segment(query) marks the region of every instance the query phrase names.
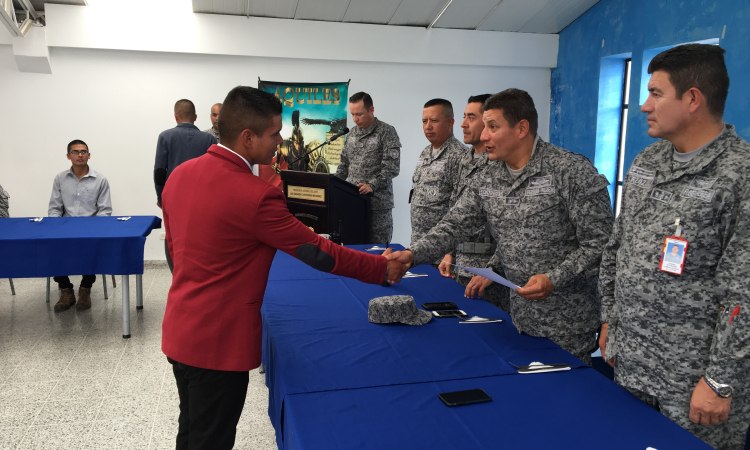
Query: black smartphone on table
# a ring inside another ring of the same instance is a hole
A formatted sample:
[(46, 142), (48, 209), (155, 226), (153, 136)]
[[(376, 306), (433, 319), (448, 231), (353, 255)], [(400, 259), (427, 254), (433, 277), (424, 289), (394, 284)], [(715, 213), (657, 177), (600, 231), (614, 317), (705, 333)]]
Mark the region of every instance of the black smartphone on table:
[(459, 406), (479, 403), (488, 402), (492, 400), (490, 396), (486, 392), (481, 389), (472, 389), (470, 390), (458, 391), (439, 394), (439, 398), (445, 405), (450, 407), (455, 406)]
[(422, 303), (422, 307), (426, 310), (430, 311), (439, 310), (457, 310), (458, 308), (456, 304), (452, 302), (435, 302), (431, 303)]

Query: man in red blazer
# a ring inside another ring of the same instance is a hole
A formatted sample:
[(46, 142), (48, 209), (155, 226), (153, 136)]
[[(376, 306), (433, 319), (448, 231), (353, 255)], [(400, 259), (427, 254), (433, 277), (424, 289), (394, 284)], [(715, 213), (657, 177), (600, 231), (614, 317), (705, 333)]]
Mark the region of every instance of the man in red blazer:
[(318, 236), (289, 213), (282, 191), (252, 174), (251, 164), (270, 164), (280, 141), (282, 104), (273, 95), (253, 88), (240, 86), (229, 92), (220, 111), (219, 126), (222, 144), (210, 147), (207, 154), (181, 164), (171, 175), (161, 196), (168, 246), (174, 265), (173, 281), (169, 293), (163, 325), (162, 349), (173, 367), (180, 399), (180, 410), (177, 449), (228, 449), (233, 447), (237, 425), (245, 400), (250, 370), (259, 366), (261, 359), (261, 308), (271, 263), (278, 248), (319, 270), (376, 284), (399, 281), (406, 269), (400, 262), (344, 248)]

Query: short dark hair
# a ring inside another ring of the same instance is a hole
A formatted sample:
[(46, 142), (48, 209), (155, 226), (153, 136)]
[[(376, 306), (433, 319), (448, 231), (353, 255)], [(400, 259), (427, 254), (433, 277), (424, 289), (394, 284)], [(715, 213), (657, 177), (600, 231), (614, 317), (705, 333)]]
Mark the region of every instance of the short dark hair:
[(532, 136), (536, 136), (538, 127), (538, 114), (531, 96), (525, 91), (519, 89), (511, 88), (490, 96), (484, 103), (483, 108), (484, 111), (493, 110), (501, 110), (505, 119), (512, 127), (522, 120), (526, 120), (529, 124), (529, 130)]
[(174, 108), (174, 112), (179, 118), (192, 120), (196, 116), (196, 111), (195, 106), (191, 100), (185, 99), (180, 99), (175, 103)]
[(468, 104), (475, 103), (479, 103), (481, 104), (480, 111), (483, 112), (484, 110), (484, 102), (492, 95), (490, 94), (482, 94), (480, 95), (470, 96), (468, 100)]
[(87, 151), (89, 148), (87, 144), (83, 141), (78, 139), (76, 139), (72, 141), (67, 145), (67, 153), (70, 153), (72, 145), (84, 145), (86, 148)]
[(224, 101), (219, 114), (218, 123), (219, 132), (223, 140), (231, 144), (239, 137), (243, 130), (249, 129), (258, 136), (262, 136), (271, 125), (273, 118), (282, 114), (282, 105), (279, 99), (272, 94), (249, 86), (237, 86), (230, 91)]
[(370, 95), (364, 92), (359, 92), (352, 95), (349, 99), (349, 103), (356, 103), (362, 100), (364, 105), (365, 109), (369, 110), (369, 108), (373, 107), (373, 103), (372, 99)]
[(451, 102), (445, 99), (435, 98), (425, 103), (424, 108), (435, 106), (442, 106), (443, 114), (446, 118), (453, 119), (454, 115), (453, 108)]
[(666, 72), (672, 85), (675, 87), (677, 99), (681, 99), (683, 94), (692, 87), (698, 88), (705, 97), (708, 109), (713, 116), (719, 118), (723, 116), (729, 87), (729, 79), (724, 58), (725, 50), (718, 46), (706, 44), (683, 44), (665, 51), (655, 56), (648, 65), (648, 74), (658, 71)]

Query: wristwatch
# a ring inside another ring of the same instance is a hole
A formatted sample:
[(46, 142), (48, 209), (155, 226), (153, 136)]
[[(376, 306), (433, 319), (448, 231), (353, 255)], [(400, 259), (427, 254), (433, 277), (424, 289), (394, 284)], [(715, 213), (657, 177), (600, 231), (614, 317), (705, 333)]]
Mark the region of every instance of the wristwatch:
[(725, 384), (721, 384), (717, 382), (705, 374), (703, 378), (706, 383), (719, 397), (724, 398), (730, 398), (733, 394), (733, 388), (729, 385)]

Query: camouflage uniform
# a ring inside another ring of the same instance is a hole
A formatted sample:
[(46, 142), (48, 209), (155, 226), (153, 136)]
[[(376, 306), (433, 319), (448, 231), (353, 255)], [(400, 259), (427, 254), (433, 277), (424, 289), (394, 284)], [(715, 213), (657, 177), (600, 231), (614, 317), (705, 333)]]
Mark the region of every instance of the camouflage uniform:
[(219, 143), (220, 143), (220, 132), (212, 127), (203, 131), (210, 134), (215, 138), (218, 144)]
[(546, 274), (554, 286), (554, 291), (543, 301), (523, 299), (514, 291), (510, 292), (511, 317), (519, 332), (550, 338), (582, 360), (591, 363), (590, 353), (596, 348), (595, 334), (599, 327), (600, 304), (596, 289), (596, 281), (603, 248), (609, 238), (612, 226), (612, 213), (606, 178), (598, 174), (592, 164), (584, 157), (539, 140), (522, 174), (516, 179), (505, 164), (489, 164), (471, 182), (442, 221), (419, 241), (411, 245), (416, 264), (426, 263), (454, 248), (459, 241), (468, 238), (472, 230), (481, 227), (485, 220), (489, 221), (497, 249), (487, 266), (503, 269), (509, 280), (523, 286), (533, 275)]
[(8, 200), (10, 197), (8, 193), (0, 186), (0, 218), (6, 217), (5, 218), (9, 217), (9, 204)]
[(369, 184), (373, 190), (371, 207), (372, 211), (372, 222), (370, 234), (370, 243), (386, 244), (391, 241), (393, 227), (392, 212), (394, 205), (393, 186), (392, 179), (398, 176), (400, 171), (400, 142), (397, 132), (392, 126), (380, 121), (376, 118), (374, 123), (368, 128), (362, 128), (356, 127), (350, 131), (341, 154), (341, 161), (336, 172), (338, 177), (349, 181), (354, 184), (363, 183)]
[[(469, 241), (459, 243), (458, 248), (451, 253), (455, 258), (455, 264), (466, 267), (486, 267), (494, 252), (496, 244), (489, 231), (489, 227), (485, 222), (484, 226), (472, 230)], [(451, 195), (450, 206), (454, 205), (460, 195), (475, 175), (480, 172), (488, 164), (497, 164), (490, 161), (486, 152), (475, 156), (475, 150), (473, 146), (464, 156), (460, 162), (459, 173), (459, 182)], [(484, 290), (482, 297), (504, 311), (510, 313), (509, 296), (509, 288), (493, 283)], [(474, 275), (462, 269), (453, 268), (452, 272), (456, 275), (456, 281), (466, 287)], [(500, 276), (505, 274), (500, 270)], [(482, 249), (476, 249), (479, 245)]]
[[(412, 178), (413, 186), (410, 196), (411, 210), (411, 243), (416, 242), (435, 226), (448, 211), (450, 204), (451, 195), (459, 183), (459, 169), (461, 160), (469, 149), (453, 136), (446, 140), (433, 157), (433, 145), (429, 145), (423, 150), (419, 158)], [(430, 263), (439, 264), (446, 251)]]
[[(605, 358), (616, 357), (615, 381), (642, 397), (654, 396), (665, 415), (717, 448), (742, 449), (750, 418), (749, 390), (750, 358), (750, 300), (746, 286), (750, 271), (750, 145), (737, 136), (733, 126), (726, 124), (726, 130), (706, 146), (696, 158), (684, 165), (673, 162), (673, 144), (663, 139), (649, 146), (636, 157), (625, 179), (623, 205), (611, 238), (603, 254), (600, 276), (600, 291), (602, 295), (602, 322), (610, 323)], [(704, 374), (735, 389), (728, 421), (708, 428), (689, 422), (689, 405), (694, 388)], [(688, 240), (683, 274), (675, 275), (658, 270), (664, 238), (676, 234), (676, 218), (680, 218), (682, 237)], [(730, 314), (738, 305), (741, 313), (729, 324)]]

